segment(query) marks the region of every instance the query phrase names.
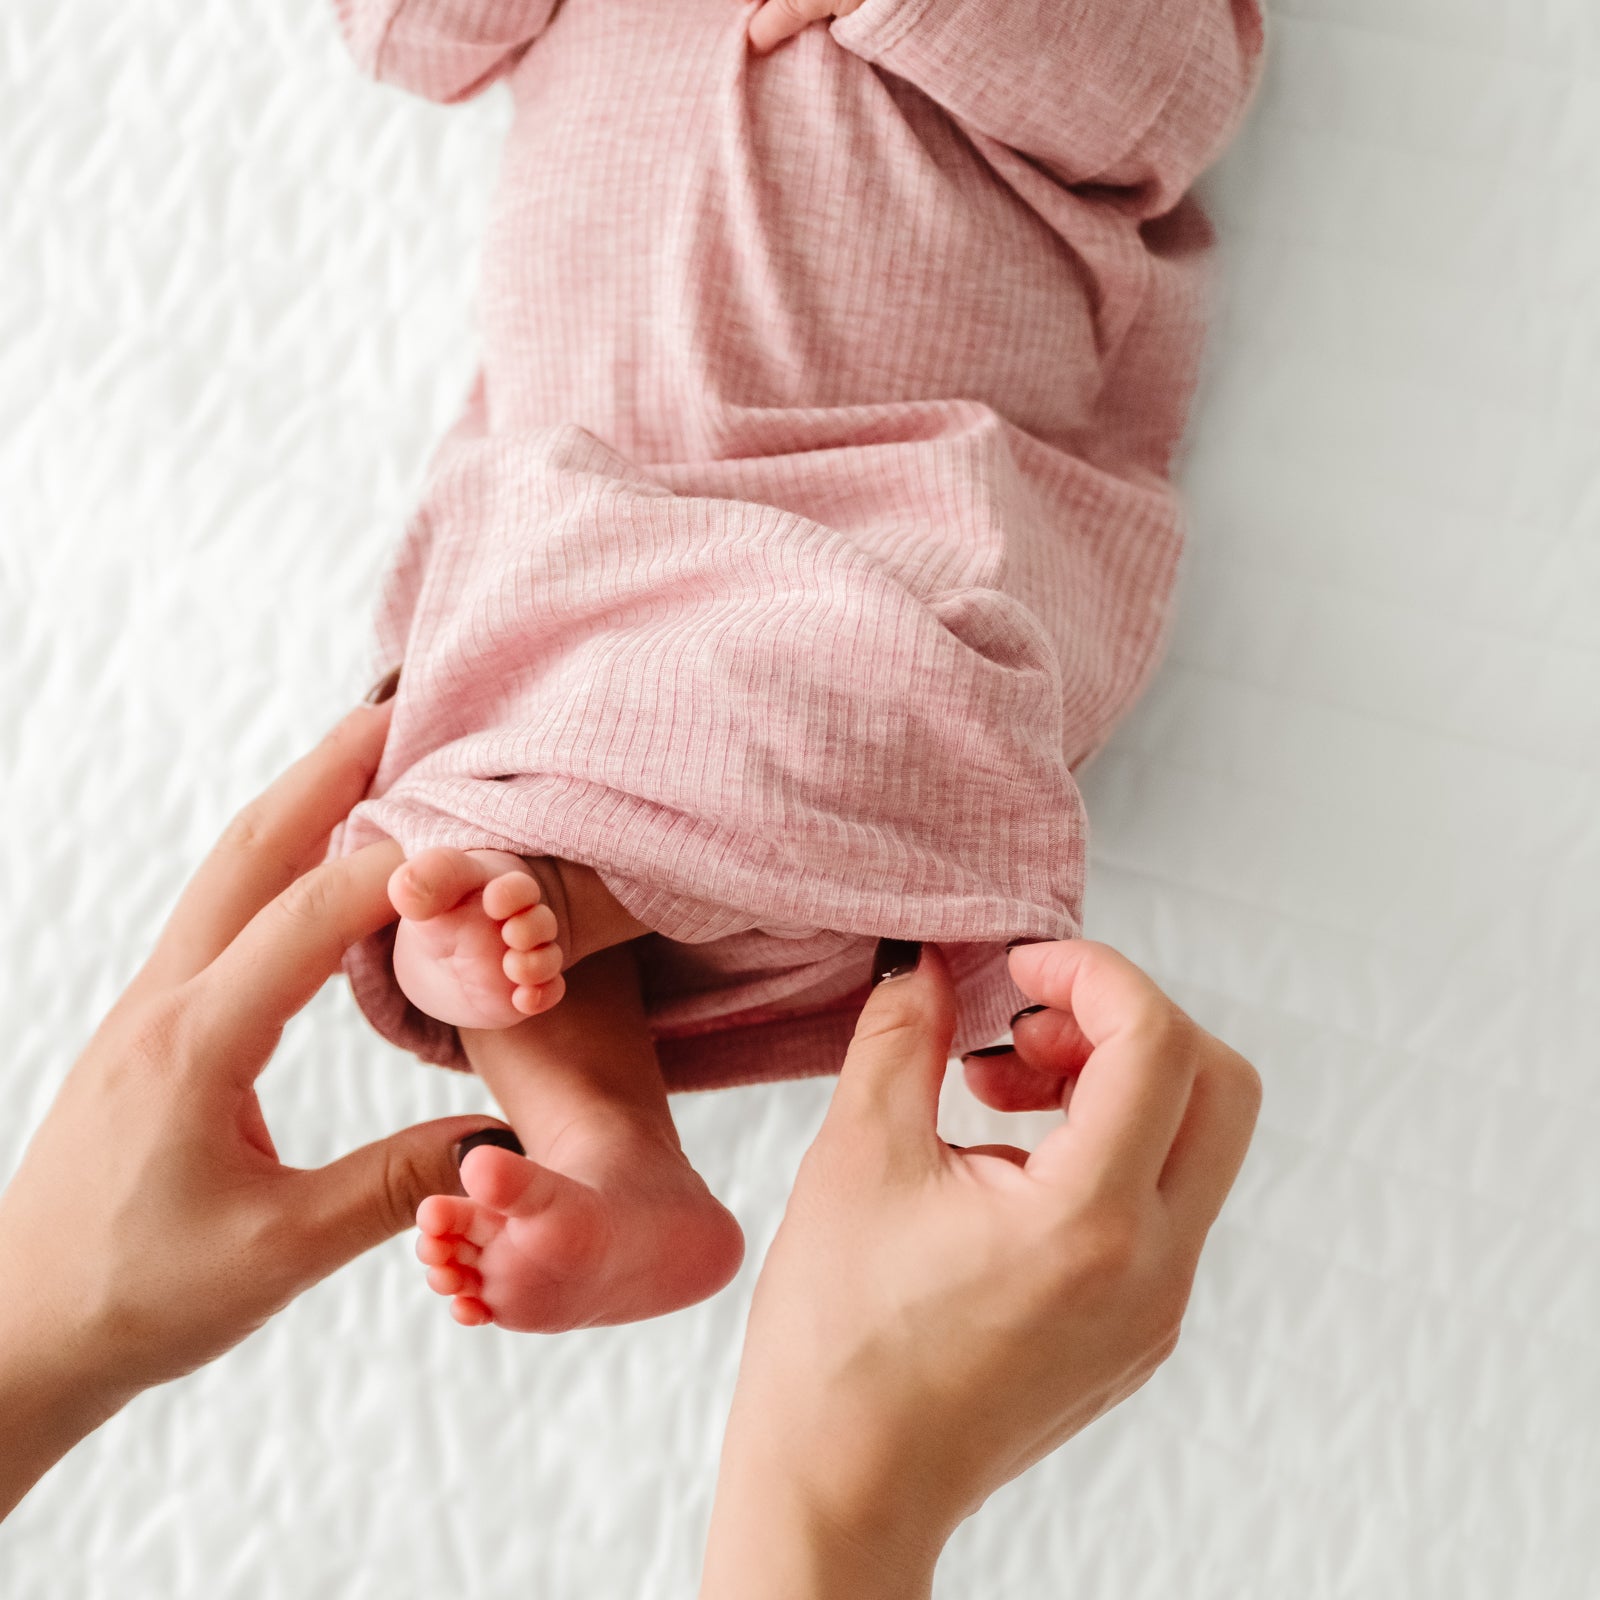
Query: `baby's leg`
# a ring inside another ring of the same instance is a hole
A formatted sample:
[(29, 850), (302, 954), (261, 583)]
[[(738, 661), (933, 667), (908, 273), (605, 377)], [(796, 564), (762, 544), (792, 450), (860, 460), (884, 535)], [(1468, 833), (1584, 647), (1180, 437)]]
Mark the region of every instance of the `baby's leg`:
[(391, 900), (400, 917), (392, 959), (396, 981), (409, 1000), (427, 1015), (462, 1029), (505, 1029), (550, 1008), (563, 996), (563, 970), (591, 954), (648, 931), (619, 904), (592, 869), (550, 857), (523, 858), (500, 850), (433, 848), (421, 852), (397, 868), (388, 885)]
[(463, 1047), (523, 1141), (527, 1158), (487, 1145), (470, 1151), (461, 1171), (468, 1198), (432, 1196), (418, 1210), (419, 1254), (434, 1290), (453, 1297), (452, 1311), (459, 1321), (545, 1332), (648, 1318), (699, 1301), (724, 1286), (740, 1265), (744, 1243), (737, 1223), (710, 1193), (681, 1150), (644, 1015), (633, 951), (624, 945), (593, 955), (567, 971), (564, 1003), (509, 1029), (461, 1032)]

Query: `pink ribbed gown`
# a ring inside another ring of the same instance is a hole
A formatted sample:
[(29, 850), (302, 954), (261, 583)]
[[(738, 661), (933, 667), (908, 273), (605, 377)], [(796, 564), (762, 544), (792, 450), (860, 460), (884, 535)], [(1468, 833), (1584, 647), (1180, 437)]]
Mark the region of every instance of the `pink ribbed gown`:
[[(757, 59), (743, 40), (752, 5), (707, 0), (334, 0), (355, 59), (378, 78), (443, 102), (507, 82), (517, 106), (483, 261), (483, 368), (463, 418), (438, 449), (379, 607), (380, 664), (404, 663), (391, 738), (371, 797), (355, 811), (338, 849), (390, 834), (410, 852), (436, 843), (554, 854), (590, 865), (652, 933), (639, 944), (647, 1007), (669, 1082), (679, 1088), (835, 1069), (850, 1033), (878, 935), (940, 941), (961, 993), (960, 1050), (996, 1037), (1020, 1000), (1004, 969), (1004, 940), (1079, 931), (1086, 823), (1072, 771), (1101, 745), (1154, 664), (1181, 540), (1169, 469), (1195, 375), (1207, 228), (1186, 191), (1240, 116), (1261, 48), (1254, 0), (876, 0)], [(379, 1030), (431, 1062), (465, 1065), (453, 1031), (408, 1007), (379, 937), (349, 960), (356, 995)]]

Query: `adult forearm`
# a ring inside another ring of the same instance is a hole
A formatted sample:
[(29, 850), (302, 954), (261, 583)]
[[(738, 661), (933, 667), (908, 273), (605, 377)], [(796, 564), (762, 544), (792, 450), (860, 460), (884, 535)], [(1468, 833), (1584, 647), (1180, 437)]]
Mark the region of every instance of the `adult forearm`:
[(794, 1483), (761, 1469), (749, 1470), (725, 1459), (711, 1525), (699, 1600), (928, 1600), (942, 1539), (878, 1525), (868, 1515), (847, 1525), (821, 1511)]
[(8, 1515), (42, 1476), (67, 1452), (117, 1412), (132, 1394), (111, 1394), (74, 1371), (65, 1351), (44, 1333), (15, 1326), (15, 1309), (0, 1322), (0, 1521)]

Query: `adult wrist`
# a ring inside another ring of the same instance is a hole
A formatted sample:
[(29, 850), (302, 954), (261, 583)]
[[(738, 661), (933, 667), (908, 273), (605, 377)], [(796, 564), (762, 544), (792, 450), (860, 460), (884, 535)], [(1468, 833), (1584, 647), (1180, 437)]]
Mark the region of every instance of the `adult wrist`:
[(893, 1511), (880, 1500), (853, 1497), (839, 1485), (819, 1494), (809, 1476), (797, 1472), (786, 1462), (725, 1451), (713, 1512), (700, 1600), (929, 1600), (936, 1563), (949, 1531), (904, 1510)]
[(115, 1414), (137, 1391), (107, 1384), (103, 1373), (92, 1369), (74, 1332), (25, 1291), (0, 1305), (0, 1519), (7, 1515), (40, 1477), (74, 1446)]

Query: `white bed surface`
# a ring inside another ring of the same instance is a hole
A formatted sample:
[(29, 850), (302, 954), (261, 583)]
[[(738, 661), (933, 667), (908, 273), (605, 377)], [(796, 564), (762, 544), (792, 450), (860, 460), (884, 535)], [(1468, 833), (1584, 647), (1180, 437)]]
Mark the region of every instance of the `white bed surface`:
[[(959, 1535), (941, 1572), (940, 1599), (1591, 1600), (1599, 1592), (1600, 1170), (1594, 1158), (1600, 994), (1600, 18), (1590, 0), (1302, 0), (1273, 7), (1269, 76), (1248, 129), (1209, 191), (1224, 243), (1221, 307), (1188, 470), (1193, 548), (1169, 665), (1087, 781), (1095, 832), (1090, 931), (1125, 948), (1261, 1066), (1268, 1092), (1259, 1139), (1201, 1277), (1183, 1348), (1142, 1395), (994, 1502)], [(0, 28), (0, 732), (5, 788), (0, 1170), (9, 1170), (75, 1047), (128, 975), (188, 868), (231, 810), (359, 692), (374, 578), (473, 367), (471, 304), (479, 236), (506, 106), (432, 109), (356, 79), (319, 0), (195, 7), (166, 0), (11, 0)], [(10, 1600), (691, 1596), (749, 1284), (829, 1088), (814, 1082), (684, 1101), (686, 1142), (751, 1234), (751, 1265), (724, 1297), (660, 1323), (550, 1341), (456, 1330), (399, 1241), (312, 1294), (218, 1367), (134, 1405), (50, 1478), (0, 1533), (0, 1591)], [(314, 1161), (405, 1120), (483, 1104), (477, 1086), (396, 1059), (332, 991), (294, 1031), (268, 1083), (268, 1110), (291, 1158)], [(952, 1095), (953, 1132), (979, 1115)]]

